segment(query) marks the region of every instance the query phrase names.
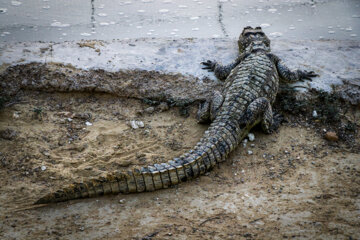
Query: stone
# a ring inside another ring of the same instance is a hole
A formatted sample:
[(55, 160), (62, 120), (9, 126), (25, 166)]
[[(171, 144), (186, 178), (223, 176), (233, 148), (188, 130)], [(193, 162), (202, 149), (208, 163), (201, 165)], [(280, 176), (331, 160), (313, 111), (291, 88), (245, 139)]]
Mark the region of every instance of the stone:
[(155, 108), (153, 107), (149, 107), (145, 109), (144, 112), (148, 114), (152, 114), (155, 110)]
[(12, 119), (18, 119), (20, 117), (18, 113), (16, 112), (14, 112), (12, 117), (14, 118)]
[(324, 138), (329, 141), (338, 141), (339, 138), (335, 132), (329, 131), (324, 135)]
[(144, 123), (141, 121), (136, 121), (137, 126), (141, 128), (144, 128)]
[(88, 120), (92, 118), (92, 114), (90, 113), (77, 113), (73, 115), (73, 118), (83, 119), (84, 120)]
[(312, 113), (313, 118), (317, 118), (318, 116), (317, 111), (315, 109)]
[(249, 141), (251, 142), (255, 140), (255, 135), (253, 133), (249, 133), (248, 136)]
[(130, 121), (130, 125), (133, 129), (137, 129), (138, 127), (138, 125), (137, 125), (135, 120), (131, 120), (133, 121)]

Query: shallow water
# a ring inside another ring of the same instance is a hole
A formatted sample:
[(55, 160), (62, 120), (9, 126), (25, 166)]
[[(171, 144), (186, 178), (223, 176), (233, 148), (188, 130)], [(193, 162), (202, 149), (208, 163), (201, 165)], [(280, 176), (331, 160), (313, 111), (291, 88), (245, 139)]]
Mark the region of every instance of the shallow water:
[(0, 0), (0, 41), (16, 42), (29, 41), (53, 41), (57, 42), (68, 40), (93, 39), (104, 40), (149, 37), (172, 37), (176, 38), (193, 37), (207, 38), (212, 37), (236, 37), (246, 25), (256, 26), (261, 25), (271, 38), (295, 39), (351, 39), (358, 40), (360, 35), (360, 2), (356, 0), (324, 0), (320, 1), (298, 0), (253, 1), (239, 0), (211, 0), (207, 1), (195, 0), (134, 0), (130, 1), (92, 0), (85, 1), (51, 0), (14, 1)]

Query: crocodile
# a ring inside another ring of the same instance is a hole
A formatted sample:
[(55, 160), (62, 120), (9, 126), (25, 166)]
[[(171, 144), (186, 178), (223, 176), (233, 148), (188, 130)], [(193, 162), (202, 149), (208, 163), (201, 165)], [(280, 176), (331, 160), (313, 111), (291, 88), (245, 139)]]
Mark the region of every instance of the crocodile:
[(240, 35), (238, 40), (239, 54), (233, 62), (227, 65), (223, 65), (219, 62), (209, 60), (201, 63), (204, 70), (213, 71), (219, 80), (223, 81), (222, 91), (214, 91), (205, 102), (200, 103), (197, 118), (200, 123), (210, 122), (210, 126), (192, 150), (166, 163), (156, 164), (138, 169), (126, 171), (116, 171), (106, 176), (84, 182), (78, 182), (46, 195), (35, 202), (35, 204), (43, 204), (59, 202), (75, 199), (99, 196), (107, 194), (134, 193), (164, 189), (204, 174), (212, 169), (221, 162), (225, 161), (227, 157), (246, 136), (255, 125), (260, 124), (266, 133), (270, 133), (277, 129), (281, 118), (273, 114), (272, 109), (279, 87), (280, 80), (284, 82), (291, 82), (309, 80), (317, 76), (313, 71), (291, 70), (284, 64), (282, 60), (270, 51), (270, 41), (260, 27), (245, 27)]

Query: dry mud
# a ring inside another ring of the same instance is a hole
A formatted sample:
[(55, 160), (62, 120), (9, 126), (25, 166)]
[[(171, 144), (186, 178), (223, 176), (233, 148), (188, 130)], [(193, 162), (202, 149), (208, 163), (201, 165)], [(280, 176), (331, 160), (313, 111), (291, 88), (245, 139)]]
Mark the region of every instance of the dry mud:
[[(70, 183), (100, 176), (114, 170), (123, 170), (169, 160), (190, 149), (201, 137), (207, 126), (197, 124), (195, 118), (197, 107), (195, 103), (186, 108), (189, 117), (184, 117), (184, 106), (168, 108), (166, 104), (157, 105), (153, 108), (141, 99), (141, 92), (132, 96), (120, 91), (110, 92), (90, 88), (71, 89), (62, 81), (64, 88), (59, 90), (56, 83), (40, 81), (30, 84), (23, 82), (33, 72), (23, 72), (19, 75), (8, 75), (9, 81), (18, 81), (16, 95), (0, 113), (0, 165), (0, 239), (278, 239), (282, 238), (309, 239), (359, 239), (360, 211), (360, 168), (359, 164), (360, 154), (357, 149), (340, 142), (331, 143), (324, 139), (321, 132), (315, 125), (296, 123), (292, 120), (282, 125), (277, 133), (266, 135), (255, 128), (255, 141), (240, 146), (232, 153), (227, 161), (204, 176), (168, 189), (149, 193), (109, 196), (72, 201), (35, 208), (31, 204), (41, 196)], [(182, 91), (183, 99), (193, 102), (205, 98), (211, 83), (196, 87), (195, 78), (177, 86), (172, 76), (167, 79), (152, 73), (155, 80), (169, 82), (165, 99)], [(118, 81), (120, 88), (146, 89), (148, 84), (154, 84), (154, 79), (143, 86), (134, 84), (135, 78), (128, 82)], [(133, 129), (128, 125), (131, 120), (143, 121), (144, 128)], [(359, 110), (347, 114), (353, 121), (359, 123)], [(158, 91), (154, 89), (142, 96), (157, 99), (164, 95), (155, 96)], [(353, 139), (358, 143), (360, 138), (358, 132)]]

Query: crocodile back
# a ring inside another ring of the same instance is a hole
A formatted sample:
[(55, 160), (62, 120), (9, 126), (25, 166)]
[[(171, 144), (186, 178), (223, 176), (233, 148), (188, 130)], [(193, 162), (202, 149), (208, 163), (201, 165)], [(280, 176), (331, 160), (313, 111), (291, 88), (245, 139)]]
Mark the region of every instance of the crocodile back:
[(219, 112), (217, 117), (221, 118), (225, 115), (232, 119), (239, 119), (251, 102), (260, 97), (265, 97), (272, 103), (274, 102), (279, 85), (279, 78), (276, 67), (266, 52), (259, 51), (250, 54), (237, 66), (232, 70), (225, 82), (223, 93), (225, 97), (224, 102)]

